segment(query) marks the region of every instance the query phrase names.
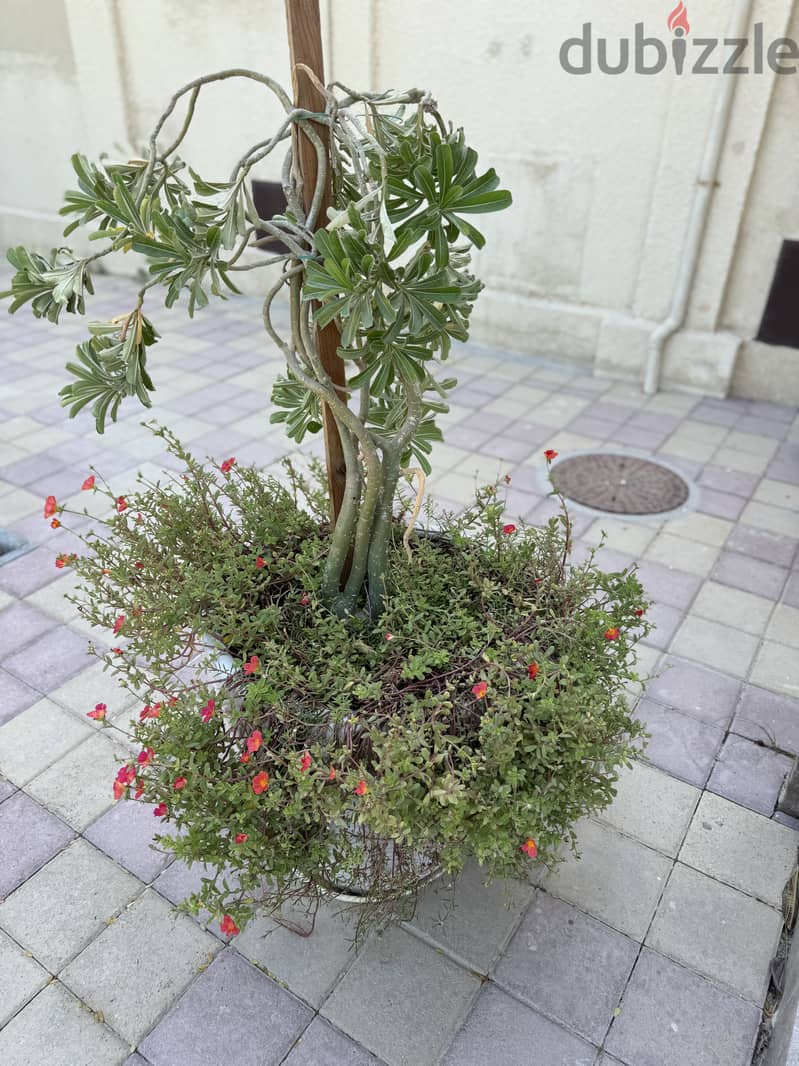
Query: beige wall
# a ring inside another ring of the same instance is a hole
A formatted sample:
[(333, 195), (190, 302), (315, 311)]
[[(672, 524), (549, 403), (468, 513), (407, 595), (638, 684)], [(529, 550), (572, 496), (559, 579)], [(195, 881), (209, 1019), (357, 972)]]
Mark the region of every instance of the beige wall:
[[(465, 125), (487, 164), (495, 165), (516, 198), (512, 211), (482, 220), (491, 240), (478, 265), (488, 287), (476, 318), (476, 335), (485, 342), (594, 365), (598, 372), (639, 378), (649, 332), (668, 311), (719, 78), (684, 75), (568, 76), (557, 62), (560, 43), (591, 17), (596, 35), (631, 36), (637, 19), (652, 33), (668, 40), (663, 0), (607, 1), (601, 5), (480, 0), (322, 0), (328, 74), (362, 88), (429, 86), (446, 114)], [(228, 66), (253, 66), (289, 81), (282, 0), (42, 0), (34, 4), (3, 0), (3, 33), (0, 39), (0, 97), (8, 149), (0, 158), (0, 245), (28, 239), (47, 246), (59, 240), (55, 210), (70, 179), (68, 156), (79, 147), (96, 153), (117, 143), (140, 145), (173, 89), (201, 72)], [(788, 386), (799, 401), (799, 378), (791, 376), (799, 354), (752, 345), (782, 238), (794, 236), (799, 222), (799, 151), (794, 130), (799, 78), (769, 74), (739, 77), (722, 164), (686, 324), (665, 352), (666, 381), (688, 387), (784, 397)], [(262, 90), (225, 85), (202, 92), (197, 130), (187, 140), (185, 153), (207, 176), (222, 176), (245, 147), (263, 137), (279, 113)], [(731, 5), (723, 0), (696, 2), (688, 7), (694, 36), (724, 36)], [(786, 33), (792, 0), (756, 0), (754, 18), (765, 22), (767, 39)], [(799, 38), (796, 17), (789, 31)]]

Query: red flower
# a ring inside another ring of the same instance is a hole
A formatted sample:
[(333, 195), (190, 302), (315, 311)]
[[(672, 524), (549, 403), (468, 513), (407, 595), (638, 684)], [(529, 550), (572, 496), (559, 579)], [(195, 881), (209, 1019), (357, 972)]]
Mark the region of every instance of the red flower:
[(613, 627), (607, 629), (604, 634), (605, 641), (614, 641), (618, 639), (620, 632), (617, 627)]
[(56, 568), (61, 569), (71, 564), (77, 557), (75, 554), (62, 554), (57, 556), (54, 564)]
[(113, 632), (116, 636), (120, 632), (125, 622), (125, 614), (118, 616), (113, 626)]
[(256, 559), (255, 565), (257, 569), (263, 569), (265, 566), (265, 559), (259, 555)]
[(187, 783), (187, 779), (183, 776), (180, 776), (174, 779), (173, 785), (173, 789), (179, 791), (185, 787)]
[(269, 776), (267, 772), (261, 771), (253, 777), (252, 784), (253, 791), (257, 794), (261, 794), (268, 789), (269, 781)]
[(530, 837), (525, 843), (521, 845), (521, 850), (527, 854), (531, 858), (536, 858), (537, 854), (537, 846), (535, 840)]
[(237, 844), (241, 844), (245, 843), (248, 839), (248, 834), (244, 833), (235, 834), (234, 841)]
[(113, 783), (113, 792), (114, 800), (118, 800), (124, 795), (126, 787), (123, 783), (116, 779)]
[(368, 790), (368, 787), (365, 780), (359, 780), (357, 785), (354, 791), (356, 795), (361, 796), (365, 795)]
[(118, 647), (115, 647), (110, 650), (116, 655), (121, 655), (122, 653), (122, 649)]
[(160, 717), (161, 709), (163, 704), (159, 702), (152, 706), (147, 704), (140, 713), (140, 720), (156, 719)]
[(635, 617), (641, 617), (645, 614), (644, 610), (639, 608), (634, 611), (634, 613)]
[(203, 722), (208, 723), (214, 715), (215, 707), (215, 702), (213, 699), (209, 699), (206, 705), (201, 710), (200, 714)]
[(168, 816), (168, 807), (166, 803), (161, 802), (155, 806), (153, 810), (153, 815), (156, 817), (160, 817), (162, 818)]
[(312, 758), (307, 750), (302, 756), (300, 762), (301, 772), (305, 773), (309, 770), (312, 764)]
[(53, 518), (50, 523), (51, 527), (51, 528), (56, 529), (60, 527), (61, 526), (61, 522), (57, 518)]
[(87, 712), (87, 716), (94, 720), (101, 721), (105, 719), (107, 712), (107, 706), (103, 703), (98, 703), (92, 711)]
[(83, 491), (87, 491), (93, 489), (95, 485), (95, 475), (91, 475), (86, 478), (82, 484), (81, 488)]
[(222, 473), (227, 474), (231, 471), (233, 467), (236, 463), (236, 457), (231, 457), (226, 460), (220, 465), (220, 469)]
[(551, 462), (557, 457), (559, 453), (552, 449), (548, 449), (544, 452), (544, 456), (547, 462)]
[(124, 512), (127, 508), (128, 504), (124, 496), (117, 497), (116, 505), (117, 511), (120, 513)]
[(135, 568), (140, 570), (144, 568), (144, 566), (143, 562), (139, 561), (138, 561), (133, 564)]
[(144, 782), (140, 779), (136, 781), (137, 786), (133, 796), (136, 800), (140, 799), (144, 792)]
[(311, 602), (310, 598), (307, 594), (303, 594), (300, 600), (300, 604), (306, 608)]
[(480, 681), (473, 686), (471, 690), (473, 695), (478, 699), (481, 699), (485, 697), (488, 689), (488, 684), (484, 681)]
[(50, 518), (58, 511), (56, 497), (51, 495), (46, 498), (44, 506), (44, 511), (43, 513), (45, 518)]
[(386, 632), (385, 635), (385, 640), (388, 642), (392, 641), (395, 637), (390, 632)]
[(116, 777), (116, 781), (121, 783), (124, 785), (128, 785), (132, 783), (136, 776), (136, 770), (132, 765), (124, 764), (119, 770)]
[(503, 526), (502, 532), (506, 535), (510, 535), (516, 532), (517, 528), (514, 524), (510, 523)]
[(249, 753), (254, 753), (259, 749), (262, 743), (263, 739), (262, 733), (258, 730), (256, 730), (247, 738), (247, 749)]
[(153, 748), (147, 747), (140, 752), (137, 757), (137, 761), (140, 766), (147, 766), (151, 762), (154, 755)]
[(250, 761), (251, 756), (249, 752), (244, 752), (240, 757), (240, 762), (245, 764)]
[(331, 766), (328, 776), (328, 780), (332, 781), (336, 779), (336, 772), (335, 768)]
[(528, 665), (528, 676), (530, 680), (534, 680), (537, 676), (539, 671), (539, 667), (537, 662), (533, 662)]
[(220, 924), (220, 929), (224, 935), (235, 935), (239, 934), (240, 930), (235, 923), (231, 916), (225, 915)]
[(257, 655), (253, 655), (243, 666), (244, 674), (251, 675), (257, 672), (260, 666), (260, 661)]

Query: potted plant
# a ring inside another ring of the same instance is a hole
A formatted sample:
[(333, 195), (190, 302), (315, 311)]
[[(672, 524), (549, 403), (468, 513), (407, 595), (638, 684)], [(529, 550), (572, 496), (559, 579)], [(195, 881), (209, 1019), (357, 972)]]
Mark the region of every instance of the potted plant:
[[(602, 574), (592, 559), (570, 566), (571, 530), (566, 509), (542, 529), (507, 524), (497, 486), (484, 487), (461, 516), (427, 514), (436, 535), (414, 532), (438, 418), (456, 381), (440, 373), (453, 340), (464, 340), (481, 283), (469, 272), (470, 252), (485, 241), (471, 217), (510, 205), (494, 171), (479, 172), (476, 153), (425, 92), (357, 93), (339, 85), (322, 89), (324, 111), (302, 110), (267, 76), (237, 69), (196, 79), (174, 95), (141, 158), (117, 162), (73, 158), (79, 189), (66, 195), (67, 231), (87, 225), (103, 250), (85, 259), (59, 248), (46, 257), (15, 247), (10, 311), (30, 301), (34, 314), (57, 321), (62, 311), (83, 313), (94, 261), (116, 251), (144, 255), (149, 275), (128, 311), (110, 322), (91, 324), (61, 395), (72, 416), (90, 404), (100, 433), (129, 395), (150, 405), (149, 354), (159, 335), (144, 306), (160, 287), (168, 307), (187, 296), (189, 315), (232, 290), (238, 271), (272, 268), (263, 306), (264, 327), (288, 364), (272, 393), (273, 415), (298, 444), (330, 418), (340, 440), (345, 472), (342, 506), (332, 522), (322, 473), (287, 467), (282, 480), (240, 465), (232, 455), (219, 464), (198, 462), (165, 427), (153, 427), (185, 470), (120, 495), (92, 471), (82, 490), (107, 495), (107, 515), (86, 535), (87, 554), (58, 556), (56, 566), (73, 565), (82, 581), (76, 601), (89, 621), (114, 635), (114, 647), (98, 654), (144, 702), (133, 732), (140, 750), (119, 769), (113, 793), (155, 803), (154, 813), (178, 831), (160, 838), (178, 857), (212, 869), (190, 905), (219, 914), (225, 932), (237, 932), (255, 907), (355, 890), (383, 913), (439, 869), (456, 873), (471, 855), (493, 876), (520, 875), (532, 857), (551, 862), (578, 817), (604, 807), (641, 731), (625, 700), (634, 642), (646, 629), (641, 587), (632, 573)], [(254, 80), (276, 96), (286, 115), (273, 135), (244, 153), (226, 182), (202, 178), (177, 156), (203, 88), (230, 77)], [(254, 165), (277, 148), (286, 148), (284, 214), (260, 219), (246, 184)], [(347, 380), (336, 382), (320, 351), (319, 330), (337, 327)], [(302, 192), (297, 154), (298, 134), (308, 137), (316, 155), (316, 183)], [(187, 116), (171, 145), (159, 145), (163, 125), (180, 104)], [(277, 330), (272, 306), (288, 293), (290, 331)], [(44, 514), (58, 525), (69, 510), (50, 497)], [(404, 476), (417, 479), (417, 494), (399, 498)], [(247, 257), (280, 241), (285, 250), (255, 260)], [(213, 673), (222, 648), (233, 668)], [(326, 181), (332, 182), (332, 203), (322, 217)], [(104, 718), (102, 699), (89, 717)]]

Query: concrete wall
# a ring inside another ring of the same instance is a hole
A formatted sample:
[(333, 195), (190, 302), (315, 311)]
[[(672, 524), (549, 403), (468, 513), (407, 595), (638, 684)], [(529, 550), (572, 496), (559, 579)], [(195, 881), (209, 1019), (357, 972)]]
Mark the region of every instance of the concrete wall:
[[(328, 75), (366, 88), (431, 87), (444, 113), (465, 126), (486, 163), (495, 165), (516, 199), (512, 211), (482, 218), (490, 241), (478, 264), (487, 285), (474, 325), (477, 338), (520, 351), (577, 361), (614, 376), (640, 378), (648, 334), (668, 311), (719, 78), (686, 74), (569, 75), (559, 64), (560, 45), (592, 18), (594, 35), (609, 38), (611, 60), (621, 37), (632, 37), (636, 20), (666, 42), (669, 0), (640, 0), (636, 5), (610, 0), (600, 5), (486, 0), (322, 0)], [(70, 179), (68, 156), (78, 148), (93, 152), (141, 143), (174, 88), (201, 72), (228, 66), (253, 66), (289, 83), (282, 0), (39, 0), (35, 5), (3, 0), (4, 30), (0, 38), (0, 96), (8, 149), (0, 158), (0, 245), (29, 240), (46, 247), (59, 240), (54, 212)], [(723, 159), (685, 328), (668, 345), (664, 365), (666, 382), (722, 394), (728, 392), (799, 400), (799, 353), (754, 343), (780, 242), (799, 227), (799, 142), (792, 129), (799, 92), (799, 75), (778, 77), (767, 71), (739, 77)], [(186, 141), (185, 152), (207, 176), (223, 176), (244, 148), (262, 138), (279, 113), (262, 90), (225, 85), (203, 92), (197, 130)], [(723, 0), (696, 0), (688, 6), (692, 36), (724, 36), (731, 5)], [(753, 19), (764, 22), (766, 40), (788, 33), (799, 38), (799, 20), (790, 21), (792, 0), (755, 0)]]

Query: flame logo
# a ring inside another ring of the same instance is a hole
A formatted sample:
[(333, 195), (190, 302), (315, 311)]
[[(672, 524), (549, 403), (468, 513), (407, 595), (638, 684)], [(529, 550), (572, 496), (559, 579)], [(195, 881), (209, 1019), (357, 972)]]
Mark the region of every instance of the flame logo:
[(673, 32), (678, 29), (682, 29), (686, 35), (690, 32), (690, 26), (687, 16), (687, 9), (683, 0), (679, 0), (676, 7), (670, 13), (667, 21), (668, 29)]

